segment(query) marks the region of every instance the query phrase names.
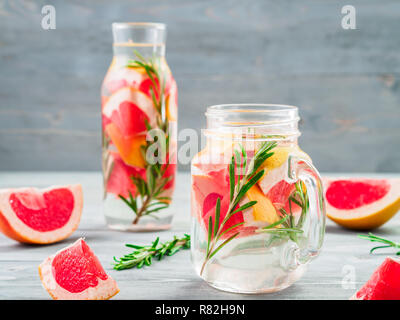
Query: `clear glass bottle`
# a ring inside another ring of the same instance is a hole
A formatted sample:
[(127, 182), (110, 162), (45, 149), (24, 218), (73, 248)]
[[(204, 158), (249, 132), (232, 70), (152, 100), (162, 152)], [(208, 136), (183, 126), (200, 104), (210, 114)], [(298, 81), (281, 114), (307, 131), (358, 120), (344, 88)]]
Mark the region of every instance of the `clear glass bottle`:
[(278, 291), (288, 287), (302, 276), (309, 261), (318, 255), (323, 242), (325, 227), (325, 210), (322, 185), (318, 172), (313, 166), (310, 157), (299, 148), (297, 141), (299, 135), (298, 126), (298, 109), (292, 106), (248, 104), (244, 105), (221, 105), (209, 107), (206, 112), (207, 128), (204, 132), (206, 145), (192, 160), (191, 173), (191, 214), (192, 218), (191, 241), (191, 250), (192, 262), (198, 275), (212, 286), (225, 291), (244, 293), (261, 293)]
[(176, 155), (177, 141), (176, 137), (177, 119), (177, 86), (165, 59), (166, 25), (158, 23), (112, 23), (114, 41), (113, 46), (114, 57), (103, 82), (101, 91), (102, 103), (102, 160), (104, 184), (104, 200), (103, 209), (107, 225), (114, 229), (135, 231), (168, 229), (171, 225), (172, 217), (171, 203), (174, 188), (176, 169)]

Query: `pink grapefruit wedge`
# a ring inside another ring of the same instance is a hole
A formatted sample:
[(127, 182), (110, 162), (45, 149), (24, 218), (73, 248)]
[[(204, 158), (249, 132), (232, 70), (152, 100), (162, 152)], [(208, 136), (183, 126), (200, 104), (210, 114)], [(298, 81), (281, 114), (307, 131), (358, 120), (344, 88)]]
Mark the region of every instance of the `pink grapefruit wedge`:
[(79, 185), (68, 185), (66, 186), (55, 186), (40, 190), (35, 188), (4, 189), (0, 191), (0, 230), (7, 236), (15, 240), (26, 243), (46, 244), (56, 242), (65, 239), (75, 231), (79, 224), (83, 205), (83, 198), (82, 187)]
[(105, 272), (99, 260), (83, 239), (78, 239), (75, 243), (59, 251), (55, 254), (45, 259), (39, 266), (39, 274), (43, 285), (53, 299), (60, 300), (108, 300), (119, 292), (116, 282), (109, 276)]
[(355, 295), (350, 299), (359, 300), (400, 300), (400, 260), (387, 257), (384, 261), (374, 272), (371, 277)]
[(377, 179), (355, 178), (343, 178), (335, 179), (323, 178), (327, 210), (327, 216), (341, 226), (352, 229), (371, 229), (376, 228), (382, 225), (395, 215), (400, 208), (400, 179)]

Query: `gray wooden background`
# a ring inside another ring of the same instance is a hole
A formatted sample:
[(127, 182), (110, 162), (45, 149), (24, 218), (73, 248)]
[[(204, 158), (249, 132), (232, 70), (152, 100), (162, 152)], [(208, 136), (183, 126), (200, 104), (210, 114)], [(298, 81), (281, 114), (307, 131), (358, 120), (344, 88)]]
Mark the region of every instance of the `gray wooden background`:
[[(116, 0), (22, 1), (0, 0), (0, 170), (100, 170), (100, 85), (111, 59), (111, 23), (115, 21), (154, 21), (168, 23), (167, 59), (179, 84), (179, 128), (202, 128), (205, 123), (203, 114), (207, 105), (213, 104), (255, 102), (293, 104), (300, 106), (303, 134), (300, 141), (303, 149), (310, 154), (320, 171), (377, 172), (400, 172), (400, 0), (307, 1), (223, 0), (214, 1), (174, 0)], [(357, 12), (357, 30), (342, 30), (341, 25), (341, 7), (347, 4), (355, 5)], [(56, 30), (42, 30), (41, 25), (41, 7), (46, 4), (53, 4), (56, 9)]]

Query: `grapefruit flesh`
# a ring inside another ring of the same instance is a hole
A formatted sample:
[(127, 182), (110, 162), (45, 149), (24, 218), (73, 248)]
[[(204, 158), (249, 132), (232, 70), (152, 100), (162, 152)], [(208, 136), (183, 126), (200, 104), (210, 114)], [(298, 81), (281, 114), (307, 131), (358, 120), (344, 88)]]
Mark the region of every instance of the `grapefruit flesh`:
[(352, 298), (356, 300), (400, 300), (400, 260), (387, 257), (384, 261), (374, 272), (371, 277), (364, 285)]
[[(203, 169), (201, 174), (196, 174), (192, 175), (192, 209), (195, 215), (207, 233), (208, 232), (209, 218), (211, 216), (214, 224), (215, 214), (215, 210), (218, 197), (221, 203), (220, 212), (220, 223), (225, 217), (229, 208), (230, 200), (229, 174), (227, 165), (215, 164), (196, 164)], [(244, 223), (244, 224), (234, 228), (222, 236), (222, 239), (227, 238), (235, 233), (240, 232), (239, 237), (247, 236), (254, 233), (257, 224), (252, 223), (260, 209), (264, 209), (261, 203), (259, 207), (255, 212), (252, 208), (234, 214), (224, 225), (221, 231), (225, 231), (230, 228), (239, 223)], [(237, 206), (237, 208), (245, 203), (240, 202)], [(246, 202), (251, 201), (247, 198)]]
[(65, 186), (54, 186), (42, 190), (34, 188), (6, 189), (0, 190), (0, 230), (7, 236), (15, 240), (26, 243), (33, 243), (42, 244), (53, 243), (65, 239), (75, 231), (79, 224), (82, 211), (83, 201), (82, 187), (79, 185), (69, 185)]
[(283, 209), (289, 213), (291, 208), (293, 214), (296, 215), (302, 211), (299, 206), (293, 202), (289, 203), (289, 198), (296, 189), (294, 183), (289, 183), (284, 180), (282, 180), (277, 183), (270, 189), (266, 195), (272, 202), (274, 206), (277, 210)]
[(148, 117), (137, 105), (133, 103), (128, 101), (123, 101), (119, 106), (119, 110), (113, 110), (111, 116), (111, 120), (120, 130), (123, 136), (132, 136), (136, 134), (142, 133), (146, 131), (145, 123), (150, 121)]
[(60, 188), (41, 193), (35, 191), (31, 192), (12, 192), (9, 198), (9, 203), (12, 209), (20, 220), (31, 228), (42, 232), (55, 230), (64, 226), (69, 220), (73, 210), (74, 204), (74, 197), (71, 191), (65, 188)]
[[(212, 217), (214, 225), (215, 217), (215, 210), (218, 197), (221, 203), (220, 212), (220, 222), (224, 219), (228, 211), (230, 199), (229, 186), (229, 180), (228, 167), (225, 165), (202, 164), (201, 166), (204, 171), (200, 174), (196, 174), (192, 175), (192, 205), (194, 213), (207, 233), (208, 232), (209, 220), (210, 216)], [(238, 212), (231, 217), (225, 224), (222, 231), (224, 231), (238, 223), (244, 222), (243, 216), (243, 212)], [(240, 230), (242, 236), (245, 229), (243, 226), (239, 226), (231, 231), (224, 234), (222, 238), (226, 238)]]
[(138, 167), (129, 166), (124, 162), (119, 154), (115, 152), (111, 152), (110, 155), (113, 159), (113, 165), (109, 177), (107, 181), (107, 192), (112, 193), (117, 197), (121, 195), (124, 197), (129, 197), (129, 191), (134, 197), (137, 190), (131, 178), (132, 176), (137, 177), (141, 177), (144, 181), (146, 178), (146, 174), (145, 169)]
[(106, 300), (117, 294), (119, 290), (115, 281), (109, 276), (105, 272), (99, 260), (83, 239), (80, 239), (71, 245), (59, 251), (55, 254), (45, 259), (39, 267), (39, 274), (43, 285), (53, 299), (68, 300)]
[(395, 215), (400, 208), (400, 179), (376, 179), (354, 178), (353, 179), (343, 178), (337, 179), (323, 178), (328, 217), (340, 225), (352, 229), (366, 230), (376, 228), (382, 225)]

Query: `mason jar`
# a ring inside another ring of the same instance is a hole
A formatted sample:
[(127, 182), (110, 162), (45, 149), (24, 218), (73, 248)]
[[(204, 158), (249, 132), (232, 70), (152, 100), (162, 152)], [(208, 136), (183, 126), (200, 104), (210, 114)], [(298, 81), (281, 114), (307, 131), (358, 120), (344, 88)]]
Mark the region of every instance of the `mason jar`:
[(258, 104), (240, 104), (236, 105), (218, 105), (209, 107), (206, 112), (207, 128), (203, 131), (205, 146), (193, 159), (191, 165), (191, 257), (196, 273), (213, 287), (226, 291), (242, 293), (261, 293), (278, 291), (288, 287), (300, 278), (305, 271), (308, 263), (319, 254), (323, 242), (325, 227), (325, 209), (321, 179), (310, 158), (298, 145), (299, 132), (298, 127), (298, 107), (280, 105)]
[(171, 205), (175, 183), (177, 138), (176, 137), (177, 111), (177, 86), (165, 58), (166, 25), (159, 23), (112, 23), (114, 57), (103, 81), (101, 92), (102, 136), (102, 161), (104, 186), (103, 209), (107, 225), (114, 229), (135, 231), (148, 230), (160, 230), (170, 228), (173, 215)]

